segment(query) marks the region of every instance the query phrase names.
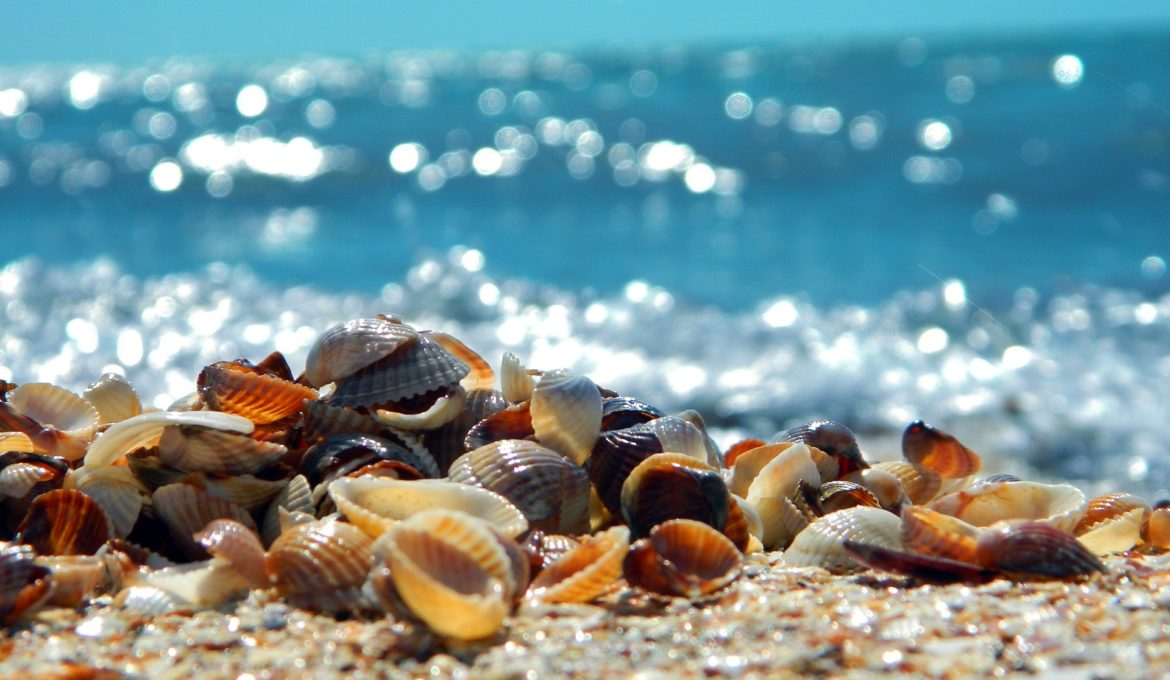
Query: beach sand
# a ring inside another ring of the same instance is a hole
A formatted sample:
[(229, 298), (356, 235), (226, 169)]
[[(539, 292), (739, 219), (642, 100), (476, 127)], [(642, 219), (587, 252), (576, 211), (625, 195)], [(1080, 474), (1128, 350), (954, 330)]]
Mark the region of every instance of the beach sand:
[(874, 571), (836, 577), (819, 568), (787, 568), (779, 552), (748, 557), (742, 578), (718, 600), (697, 605), (683, 600), (652, 600), (629, 588), (616, 589), (595, 605), (521, 607), (496, 637), (482, 642), (450, 644), (409, 623), (390, 620), (340, 620), (288, 607), (272, 591), (252, 593), (248, 599), (213, 610), (171, 614), (145, 619), (113, 606), (107, 595), (81, 610), (47, 609), (0, 632), (0, 678), (293, 678), (459, 677), (474, 678), (618, 677), (659, 678), (720, 677), (942, 677), (1149, 678), (1170, 676), (1170, 555), (1113, 556), (1106, 559), (1107, 572), (1084, 580), (1018, 583), (1002, 579), (979, 585), (923, 585)]

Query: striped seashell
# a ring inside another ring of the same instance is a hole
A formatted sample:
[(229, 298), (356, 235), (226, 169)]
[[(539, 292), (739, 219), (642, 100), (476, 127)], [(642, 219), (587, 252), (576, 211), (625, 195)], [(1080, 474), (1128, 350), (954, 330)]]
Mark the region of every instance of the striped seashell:
[(339, 477), (348, 475), (368, 465), (381, 461), (400, 461), (418, 471), (421, 475), (434, 478), (439, 476), (439, 468), (429, 451), (409, 435), (397, 436), (393, 433), (386, 433), (395, 439), (371, 435), (349, 433), (329, 436), (306, 451), (299, 467), (306, 476), (311, 486), (317, 487)]
[(607, 397), (602, 400), (602, 414), (601, 431), (618, 430), (647, 422), (665, 416), (663, 412), (652, 406), (635, 398), (620, 396), (616, 397)]
[(526, 517), (530, 527), (555, 532), (575, 534), (584, 533), (588, 528), (589, 479), (585, 469), (552, 450), (530, 441), (520, 440), (505, 440), (492, 443), (465, 454), (454, 461), (449, 470), (449, 481), (476, 486), (495, 492), (511, 501)]
[(423, 435), (426, 446), (436, 460), (441, 475), (446, 475), (452, 462), (471, 449), (466, 449), (465, 442), (469, 431), (485, 418), (501, 411), (509, 405), (502, 392), (492, 389), (467, 390), (463, 406), (459, 414), (441, 427), (427, 432)]
[(622, 516), (634, 536), (647, 536), (656, 525), (668, 520), (684, 518), (701, 522), (719, 531), (727, 522), (731, 503), (730, 496), (719, 470), (689, 456), (675, 453), (662, 453), (650, 456), (634, 468), (624, 482), (621, 494)]
[(511, 352), (504, 352), (501, 362), (500, 379), (500, 389), (509, 402), (518, 403), (530, 400), (536, 384), (533, 373), (526, 368), (517, 356)]
[(105, 567), (102, 559), (93, 555), (55, 555), (37, 557), (34, 563), (48, 569), (51, 573), (54, 586), (46, 604), (62, 607), (76, 607), (95, 594), (105, 574)]
[(197, 388), (202, 398), (212, 410), (235, 414), (245, 417), (258, 425), (273, 423), (297, 414), (306, 400), (316, 400), (317, 390), (272, 375), (258, 372), (254, 367), (234, 362), (219, 362), (205, 367), (198, 376)]
[(186, 472), (204, 472), (224, 474), (251, 474), (284, 457), (288, 449), (283, 445), (259, 441), (244, 435), (226, 431), (192, 426), (170, 426), (165, 429), (158, 442), (158, 453), (160, 461)]
[(859, 570), (862, 566), (845, 550), (844, 541), (875, 545), (895, 550), (900, 548), (901, 519), (890, 512), (876, 508), (860, 506), (845, 509), (819, 518), (798, 534), (784, 553), (785, 563), (791, 566), (815, 566), (822, 567), (834, 573), (846, 573)]
[(435, 342), (457, 359), (467, 365), (471, 371), (460, 381), (466, 392), (483, 389), (489, 390), (493, 388), (495, 383), (495, 372), (486, 360), (460, 340), (446, 333), (438, 331), (428, 330), (420, 333), (421, 336)]
[(105, 425), (119, 422), (142, 413), (142, 406), (138, 396), (131, 384), (123, 376), (113, 373), (105, 373), (83, 392), (83, 397), (97, 409), (99, 416), (99, 424)]
[(35, 420), (43, 426), (52, 426), (72, 438), (82, 442), (91, 441), (101, 418), (96, 408), (85, 399), (63, 388), (46, 383), (26, 383), (7, 393), (7, 402), (21, 413)]
[(220, 559), (227, 563), (254, 588), (268, 588), (271, 584), (266, 568), (266, 557), (264, 548), (254, 530), (234, 520), (218, 519), (210, 522), (201, 530), (193, 534), (193, 539), (215, 558)]
[(111, 523), (114, 536), (124, 538), (129, 535), (136, 523), (143, 506), (150, 502), (150, 493), (146, 486), (137, 478), (129, 466), (108, 466), (94, 467), (84, 466), (70, 472), (66, 477), (64, 488), (71, 488), (79, 490), (95, 501), (105, 512)]
[(624, 559), (629, 550), (629, 528), (622, 526), (617, 526), (600, 533), (585, 537), (579, 546), (545, 568), (530, 584), (528, 597), (536, 602), (557, 603), (570, 603), (589, 602), (607, 593), (621, 577)]
[(746, 499), (732, 494), (727, 521), (721, 530), (743, 554), (748, 554), (754, 544), (762, 550), (763, 523), (757, 511)]
[(306, 362), (305, 380), (310, 385), (318, 388), (347, 377), (368, 366), (392, 354), (405, 345), (417, 341), (418, 334), (413, 328), (387, 316), (380, 316), (372, 319), (358, 319), (334, 326), (322, 333), (310, 349)]
[(528, 530), (528, 523), (521, 511), (501, 495), (481, 488), (444, 480), (423, 480), (411, 481), (365, 477), (337, 479), (330, 484), (328, 493), (346, 519), (376, 538), (396, 523), (422, 511), (433, 509), (459, 510), (485, 520), (510, 537), (518, 536)]
[[(31, 501), (34, 497), (52, 489), (60, 487), (69, 468), (67, 462), (60, 458), (22, 451), (7, 451), (0, 454), (0, 501), (7, 499), (11, 501)], [(20, 509), (19, 515), (23, 516), (24, 503), (10, 504), (9, 512)]]
[(600, 391), (588, 377), (574, 374), (566, 370), (545, 372), (533, 391), (530, 405), (533, 430), (537, 440), (543, 445), (558, 452), (579, 465), (584, 465), (599, 435), (602, 412)]
[(52, 592), (54, 586), (49, 568), (35, 564), (35, 553), (30, 546), (0, 542), (0, 625), (5, 625), (32, 614), (43, 605)]
[(356, 526), (335, 520), (321, 520), (293, 526), (278, 537), (267, 553), (266, 565), (269, 576), (281, 595), (296, 606), (324, 612), (336, 613), (368, 609), (372, 606), (362, 592), (362, 587), (373, 563), (372, 540)]
[(419, 336), (416, 341), (404, 345), (392, 354), (340, 380), (335, 391), (327, 398), (332, 404), (350, 407), (364, 406), (372, 408), (406, 400), (457, 387), (470, 370), (468, 366), (431, 339)]
[(116, 423), (99, 436), (89, 447), (85, 455), (84, 464), (88, 466), (111, 465), (119, 461), (128, 453), (142, 447), (156, 446), (165, 429), (169, 426), (195, 426), (249, 435), (255, 427), (252, 422), (240, 416), (211, 411), (164, 411), (144, 413)]
[(1034, 520), (1049, 524), (1070, 534), (1087, 511), (1087, 500), (1085, 494), (1075, 487), (1067, 484), (1046, 484), (1035, 482), (1000, 482), (982, 485), (940, 497), (929, 504), (932, 509), (958, 518), (978, 527), (987, 527), (1001, 521)]
[(260, 478), (253, 475), (221, 475), (209, 473), (191, 473), (177, 481), (205, 490), (213, 496), (225, 500), (250, 512), (255, 512), (265, 507), (286, 486), (286, 480), (280, 479), (273, 480)]
[(901, 513), (902, 522), (901, 537), (903, 546), (907, 549), (921, 554), (940, 557), (973, 564), (977, 563), (975, 552), (979, 534), (979, 529), (961, 520), (921, 506), (906, 506)]
[(685, 519), (673, 519), (657, 525), (651, 530), (649, 537), (638, 540), (630, 549), (623, 563), (623, 573), (629, 584), (660, 595), (685, 597), (693, 600), (706, 597), (725, 588), (739, 577), (742, 559), (740, 552), (727, 537), (703, 523)]
[(826, 481), (837, 479), (838, 475), (848, 474), (858, 469), (864, 469), (869, 466), (863, 457), (854, 434), (848, 427), (831, 420), (815, 420), (776, 434), (774, 440), (802, 443), (820, 450), (832, 456), (837, 462), (837, 472), (832, 475), (822, 475)]
[(903, 459), (912, 464), (933, 471), (945, 480), (964, 479), (978, 473), (981, 468), (981, 460), (978, 455), (963, 445), (953, 436), (919, 420), (910, 424), (904, 432), (902, 440)]
[(732, 493), (745, 497), (751, 484), (766, 465), (782, 452), (795, 444), (791, 442), (779, 442), (777, 443), (760, 445), (739, 453), (730, 465), (730, 478), (728, 483), (729, 489)]
[(166, 590), (153, 586), (132, 586), (119, 591), (113, 602), (121, 611), (147, 619), (152, 619), (181, 610), (186, 608), (186, 603)]
[(1130, 550), (1141, 541), (1142, 526), (1147, 522), (1151, 512), (1151, 507), (1135, 495), (1123, 492), (1117, 492), (1092, 498), (1088, 501), (1085, 514), (1077, 524), (1073, 532), (1079, 541), (1093, 552), (1100, 555)]
[(467, 396), (461, 385), (456, 385), (450, 389), (444, 388), (438, 396), (425, 410), (417, 412), (403, 412), (391, 409), (376, 409), (373, 413), (375, 420), (386, 427), (413, 432), (436, 429), (456, 418), (462, 411)]
[(470, 428), (464, 440), (464, 446), (466, 450), (472, 450), (496, 441), (511, 439), (523, 439), (535, 437), (531, 419), (530, 402), (526, 401), (503, 409), (485, 417)]
[(19, 452), (32, 453), (36, 451), (34, 443), (28, 434), (21, 432), (0, 432), (0, 450), (7, 452)]
[(341, 434), (359, 434), (380, 435), (386, 428), (370, 415), (353, 409), (334, 405), (318, 400), (308, 400), (303, 403), (304, 420), (302, 433), (304, 445), (308, 447), (318, 443), (330, 435)]
[(1152, 510), (1149, 518), (1144, 528), (1144, 538), (1151, 546), (1161, 549), (1170, 548), (1170, 507), (1157, 507)]
[(880, 506), (895, 513), (900, 513), (903, 506), (910, 503), (900, 480), (890, 472), (879, 467), (875, 466), (856, 470), (842, 477), (842, 481), (853, 482), (862, 486), (869, 490), (877, 500)]
[(982, 531), (977, 545), (976, 552), (977, 562), (984, 566), (1009, 575), (1017, 575), (1062, 578), (1088, 575), (1095, 572), (1105, 572), (1104, 566), (1093, 553), (1070, 534), (1050, 524), (1029, 521), (1021, 523), (1002, 525)]
[(280, 492), (272, 499), (264, 517), (261, 527), (261, 536), (265, 545), (271, 545), (281, 533), (280, 511), (303, 513), (312, 516), (314, 509), (314, 504), (311, 497), (312, 492), (305, 475), (296, 475), (287, 482)]
[(58, 489), (43, 494), (34, 499), (18, 530), (20, 541), (31, 546), (41, 555), (92, 555), (114, 535), (109, 519), (101, 506), (84, 493), (74, 489)]
[(214, 496), (207, 492), (185, 484), (171, 484), (155, 490), (152, 500), (155, 512), (166, 525), (178, 550), (188, 560), (206, 559), (207, 555), (203, 548), (191, 537), (212, 521), (218, 519), (233, 519), (254, 530), (256, 525), (248, 512), (239, 506)]
[(522, 546), (523, 550), (528, 554), (532, 573), (536, 574), (581, 544), (577, 538), (560, 534), (547, 534), (539, 529), (529, 532)]
[(913, 465), (904, 461), (885, 461), (873, 464), (873, 468), (889, 474), (897, 479), (909, 501), (915, 504), (926, 504), (938, 497), (943, 487), (943, 480), (937, 473), (925, 468)]
[(835, 480), (822, 485), (819, 491), (817, 499), (819, 509), (821, 514), (826, 514), (849, 507), (859, 506), (882, 507), (881, 503), (875, 495), (865, 487), (854, 482)]

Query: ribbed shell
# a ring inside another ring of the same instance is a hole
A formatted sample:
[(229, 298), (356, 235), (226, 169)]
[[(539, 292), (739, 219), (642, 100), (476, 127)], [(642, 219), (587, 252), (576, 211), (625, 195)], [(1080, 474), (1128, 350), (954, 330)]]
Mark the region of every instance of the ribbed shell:
[(323, 520), (316, 522), (296, 525), (282, 533), (273, 544), (267, 554), (267, 571), (280, 593), (293, 605), (326, 612), (345, 612), (367, 608), (367, 601), (360, 591), (373, 562), (372, 540), (355, 526), (339, 521)]
[(622, 516), (634, 536), (647, 536), (654, 526), (668, 520), (685, 518), (703, 523), (718, 531), (727, 523), (730, 507), (730, 494), (718, 470), (689, 456), (675, 453), (664, 453), (651, 456), (634, 468), (624, 482), (621, 495)]
[(454, 388), (469, 373), (469, 367), (432, 340), (420, 336), (416, 341), (405, 345), (392, 354), (340, 380), (336, 390), (329, 398), (331, 404), (350, 407), (363, 406), (372, 408), (430, 393), (443, 388)]
[(601, 396), (597, 387), (589, 378), (563, 370), (545, 372), (533, 391), (530, 405), (533, 430), (537, 439), (541, 444), (558, 452), (579, 465), (584, 465), (599, 435), (602, 412)]
[(695, 599), (709, 595), (727, 586), (739, 576), (741, 564), (740, 552), (727, 537), (703, 523), (685, 519), (674, 519), (655, 526), (649, 537), (637, 541), (631, 548), (624, 561), (623, 572), (626, 579), (631, 585), (662, 595), (674, 595)]
[(46, 383), (26, 383), (7, 393), (7, 400), (10, 405), (42, 425), (55, 427), (71, 437), (83, 441), (91, 439), (100, 421), (99, 413), (93, 405), (83, 398), (63, 388)]
[(6, 497), (19, 499), (25, 497), (36, 485), (60, 477), (59, 472), (50, 467), (43, 466), (34, 462), (15, 462), (0, 468), (0, 500)]
[(1148, 504), (1133, 494), (1117, 492), (1089, 499), (1085, 514), (1075, 528), (1074, 533), (1080, 542), (1096, 554), (1100, 555), (1131, 550), (1141, 539), (1142, 526), (1148, 521), (1151, 510)]
[(1094, 572), (1105, 572), (1104, 567), (1097, 557), (1071, 535), (1049, 524), (1029, 521), (985, 530), (977, 543), (977, 561), (984, 566), (1008, 573), (1060, 578), (1088, 575)]
[(977, 528), (958, 519), (920, 506), (909, 506), (904, 508), (901, 515), (903, 523), (901, 533), (902, 544), (906, 549), (922, 554), (946, 558), (968, 563), (977, 563), (975, 551), (980, 532)]
[(172, 426), (166, 428), (159, 440), (159, 458), (165, 463), (187, 472), (207, 472), (225, 474), (252, 474), (287, 455), (287, 448), (283, 445), (259, 441), (243, 435), (219, 430), (188, 426)]
[(219, 362), (205, 367), (199, 375), (197, 383), (199, 391), (205, 402), (214, 410), (243, 416), (258, 425), (276, 422), (300, 412), (305, 400), (316, 400), (317, 390), (269, 374), (259, 373), (253, 368), (230, 362)]
[(821, 514), (825, 514), (849, 507), (860, 506), (883, 507), (876, 496), (866, 488), (857, 483), (837, 480), (823, 484), (819, 492), (818, 501)]
[(821, 481), (820, 474), (812, 458), (810, 447), (804, 444), (796, 443), (780, 452), (765, 465), (754, 478), (747, 491), (746, 499), (756, 508), (764, 522), (763, 544), (766, 548), (783, 547), (792, 539), (791, 525), (785, 522), (782, 505), (791, 498), (802, 480), (818, 488)]
[(535, 437), (531, 419), (530, 402), (526, 401), (506, 408), (486, 416), (470, 428), (464, 440), (464, 447), (468, 450), (473, 450), (492, 442), (508, 439), (522, 439)]
[(303, 406), (304, 415), (303, 436), (305, 445), (310, 446), (331, 435), (340, 434), (361, 434), (378, 435), (385, 427), (367, 413), (362, 413), (350, 408), (335, 406), (323, 401), (315, 400), (305, 402)]
[(35, 446), (29, 435), (22, 432), (0, 432), (0, 450), (7, 452), (20, 452), (31, 453), (35, 451)]
[(763, 523), (756, 509), (746, 499), (732, 494), (727, 521), (723, 527), (722, 531), (742, 553), (747, 554), (754, 541), (762, 547), (761, 538), (763, 534)]
[(598, 439), (587, 463), (590, 480), (607, 511), (615, 517), (621, 517), (621, 494), (624, 483), (633, 469), (650, 456), (664, 451), (655, 432), (647, 429), (645, 424), (632, 427), (603, 433)]
[(818, 519), (798, 534), (784, 554), (785, 563), (791, 566), (819, 566), (835, 573), (845, 573), (858, 570), (860, 566), (845, 550), (843, 541), (847, 540), (899, 550), (901, 544), (900, 537), (901, 521), (898, 517), (884, 510), (868, 507), (853, 507), (826, 515)]
[(176, 545), (187, 559), (206, 559), (206, 552), (191, 537), (214, 519), (233, 519), (255, 531), (255, 524), (248, 512), (234, 504), (216, 497), (204, 491), (185, 484), (172, 484), (158, 488), (151, 498), (156, 513), (167, 526)]
[(888, 473), (897, 479), (902, 487), (907, 498), (914, 504), (927, 504), (937, 497), (942, 488), (942, 478), (936, 472), (902, 461), (884, 461), (876, 464), (872, 468)]
[(251, 475), (215, 475), (208, 473), (193, 473), (181, 479), (182, 482), (203, 489), (212, 495), (234, 504), (250, 512), (258, 511), (268, 504), (285, 486), (285, 480), (274, 480), (264, 479)]
[(650, 421), (664, 416), (666, 414), (655, 407), (632, 397), (618, 396), (620, 397), (608, 397), (602, 400), (602, 415), (601, 430), (605, 431), (622, 429)]
[(305, 380), (311, 385), (318, 388), (348, 376), (388, 356), (404, 345), (417, 340), (417, 332), (410, 326), (382, 317), (370, 319), (358, 319), (334, 326), (322, 333), (310, 349), (306, 362)]
[(585, 538), (580, 545), (544, 569), (530, 584), (528, 596), (537, 601), (555, 603), (588, 602), (602, 595), (612, 587), (621, 576), (624, 559), (629, 549), (629, 528), (618, 526)]
[(329, 485), (329, 494), (339, 510), (349, 521), (375, 537), (389, 529), (394, 523), (426, 510), (437, 509), (458, 510), (488, 521), (507, 536), (515, 537), (527, 530), (528, 524), (522, 512), (503, 496), (485, 489), (444, 480), (427, 480), (407, 481), (384, 478), (339, 478)]
[(234, 520), (219, 519), (208, 523), (203, 529), (195, 533), (193, 537), (209, 554), (228, 563), (255, 588), (266, 588), (271, 586), (265, 563), (265, 550), (254, 530)]
[(856, 470), (843, 477), (842, 480), (854, 482), (868, 489), (878, 501), (881, 507), (896, 512), (900, 511), (901, 506), (909, 502), (900, 480), (890, 472), (875, 466), (868, 468)]
[(40, 555), (92, 555), (113, 536), (112, 528), (106, 514), (96, 502), (85, 494), (74, 489), (58, 489), (38, 496), (32, 503), (18, 531), (21, 542), (31, 545)]
[(531, 398), (536, 382), (532, 376), (517, 356), (511, 352), (504, 352), (501, 360), (500, 381), (500, 390), (510, 402), (515, 403), (527, 401)]
[(410, 437), (397, 437), (398, 441), (381, 436), (353, 433), (331, 435), (319, 442), (305, 452), (299, 467), (313, 487), (353, 472), (371, 463), (396, 460), (406, 463), (425, 476), (434, 478), (439, 476), (439, 470), (436, 462), (429, 452)]
[(1085, 494), (1075, 487), (1067, 484), (1046, 484), (1035, 482), (1001, 482), (990, 484), (985, 484), (938, 498), (929, 505), (932, 509), (957, 517), (975, 526), (986, 527), (1001, 521), (1014, 520), (1035, 520), (1050, 524), (1065, 532), (1071, 533), (1086, 511), (1087, 501)]
[(468, 366), (471, 371), (460, 381), (466, 391), (485, 389), (493, 389), (495, 382), (495, 372), (486, 360), (460, 340), (446, 333), (438, 331), (428, 330), (420, 333), (420, 335), (434, 342), (442, 347), (454, 357)]
[(137, 394), (129, 382), (123, 377), (114, 373), (105, 373), (84, 391), (83, 397), (91, 403), (99, 412), (99, 424), (108, 424), (115, 423), (140, 414), (143, 410)]
[(963, 445), (953, 436), (921, 421), (915, 421), (908, 426), (904, 432), (902, 442), (903, 457), (907, 462), (935, 472), (944, 479), (959, 479), (969, 477), (979, 472), (981, 468), (981, 460), (978, 455)]
[(585, 532), (588, 528), (589, 479), (585, 469), (552, 450), (530, 441), (520, 440), (507, 440), (486, 445), (461, 456), (452, 463), (449, 472), (450, 481), (482, 487), (505, 497), (524, 513), (531, 527), (553, 532), (576, 534)]
[(35, 553), (29, 546), (0, 542), (0, 624), (6, 624), (33, 613), (46, 599), (52, 592), (53, 584), (49, 569), (34, 563)]
[(89, 447), (85, 455), (84, 465), (112, 465), (135, 449), (156, 445), (165, 428), (178, 425), (196, 426), (250, 435), (255, 425), (247, 419), (240, 416), (211, 411), (164, 411), (144, 413), (116, 423), (99, 436)]
[(1150, 545), (1159, 548), (1170, 548), (1170, 508), (1164, 507), (1159, 507), (1152, 510), (1146, 527), (1146, 539)]
[(467, 396), (461, 385), (453, 385), (450, 390), (439, 395), (425, 410), (404, 412), (393, 409), (376, 409), (373, 413), (375, 420), (384, 426), (410, 432), (420, 432), (438, 428), (455, 419), (462, 411)]
[(311, 497), (312, 493), (307, 480), (303, 475), (297, 475), (290, 479), (280, 492), (273, 498), (265, 515), (261, 528), (261, 535), (265, 545), (270, 545), (281, 534), (280, 510), (305, 513), (311, 515), (314, 511), (314, 505)]
[[(776, 434), (775, 439), (779, 441), (799, 442), (818, 449), (838, 459), (839, 474), (847, 474), (855, 469), (868, 467), (862, 456), (854, 433), (846, 426), (831, 420), (815, 420)], [(830, 478), (835, 479), (836, 474)]]
[(424, 438), (426, 447), (435, 458), (441, 475), (445, 475), (454, 460), (468, 451), (464, 443), (469, 431), (483, 419), (502, 410), (509, 405), (502, 392), (492, 389), (475, 389), (467, 391), (463, 407), (457, 416), (439, 428), (425, 433)]
[(55, 606), (66, 607), (75, 607), (94, 594), (105, 572), (103, 562), (99, 557), (91, 555), (56, 555), (37, 557), (35, 563), (50, 570), (54, 587), (47, 603)]
[(129, 466), (104, 466), (98, 467), (84, 466), (70, 472), (66, 479), (66, 488), (75, 488), (83, 492), (103, 508), (112, 525), (114, 535), (124, 539), (132, 530), (144, 505), (149, 502), (150, 492), (135, 476)]

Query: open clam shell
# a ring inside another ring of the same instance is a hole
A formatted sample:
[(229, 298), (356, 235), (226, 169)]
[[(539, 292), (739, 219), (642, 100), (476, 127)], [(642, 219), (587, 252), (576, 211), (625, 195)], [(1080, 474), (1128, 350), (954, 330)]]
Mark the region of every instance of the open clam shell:
[(322, 520), (293, 526), (279, 536), (268, 551), (266, 561), (267, 572), (280, 593), (294, 605), (323, 612), (341, 612), (368, 609), (369, 605), (361, 590), (373, 562), (372, 541), (366, 534), (353, 525), (334, 520)]
[(978, 527), (986, 527), (1002, 521), (1023, 520), (1033, 520), (1047, 523), (1067, 533), (1071, 533), (1086, 512), (1087, 502), (1085, 494), (1079, 489), (1067, 484), (1048, 484), (1021, 481), (982, 484), (964, 491), (955, 492), (936, 499), (929, 505), (932, 509), (958, 518)]
[(219, 362), (205, 367), (197, 378), (197, 387), (205, 402), (214, 410), (240, 415), (259, 425), (277, 422), (299, 412), (305, 400), (316, 400), (317, 390), (268, 374), (259, 372), (253, 367), (231, 362)]
[(114, 535), (111, 524), (104, 510), (90, 497), (75, 489), (58, 489), (38, 496), (31, 504), (25, 517), (18, 530), (21, 542), (30, 545), (41, 555), (92, 555)]
[(443, 388), (430, 394), (436, 396), (423, 411), (412, 410), (402, 411), (397, 409), (397, 405), (388, 405), (392, 408), (376, 408), (373, 413), (375, 420), (387, 427), (413, 432), (418, 432), (439, 428), (456, 418), (462, 411), (466, 398), (466, 393), (461, 385), (457, 384), (449, 388)]
[(1142, 526), (1147, 522), (1151, 512), (1150, 506), (1133, 494), (1118, 492), (1092, 498), (1088, 501), (1085, 514), (1077, 524), (1073, 533), (1080, 542), (1096, 554), (1100, 555), (1130, 550), (1141, 541)]
[(601, 396), (597, 387), (589, 378), (563, 370), (546, 372), (533, 390), (531, 401), (532, 426), (536, 437), (541, 444), (558, 452), (579, 465), (584, 465), (599, 435), (602, 412)]
[(260, 441), (244, 435), (220, 430), (191, 426), (169, 426), (163, 432), (158, 442), (159, 456), (162, 462), (186, 472), (205, 472), (225, 474), (252, 474), (287, 455), (287, 448), (283, 445)]
[(624, 561), (623, 574), (631, 585), (662, 595), (674, 595), (695, 599), (702, 598), (727, 586), (740, 575), (741, 554), (727, 537), (705, 524), (686, 519), (674, 519), (655, 526), (648, 537), (637, 541), (631, 548)]
[(408, 481), (385, 478), (339, 478), (330, 484), (328, 493), (345, 518), (374, 538), (381, 535), (396, 523), (422, 511), (433, 509), (459, 510), (480, 518), (490, 523), (507, 536), (516, 537), (528, 529), (528, 523), (523, 513), (504, 497), (494, 492), (481, 488), (444, 480), (424, 480)]
[(588, 528), (589, 479), (586, 470), (553, 450), (527, 440), (506, 440), (492, 443), (465, 454), (454, 461), (449, 470), (449, 481), (482, 487), (505, 497), (524, 513), (531, 527), (559, 533), (584, 533)]
[(700, 522), (717, 530), (722, 529), (728, 520), (731, 498), (719, 470), (689, 456), (675, 453), (663, 453), (650, 456), (634, 468), (624, 482), (621, 495), (622, 516), (634, 536), (647, 536), (653, 527), (667, 520), (684, 518)]
[(877, 508), (858, 506), (832, 513), (819, 518), (798, 534), (784, 554), (785, 563), (792, 566), (819, 566), (835, 573), (846, 573), (858, 570), (862, 566), (845, 550), (844, 541), (849, 541), (894, 549), (900, 549), (901, 520), (890, 512)]
[(465, 450), (473, 450), (497, 440), (535, 438), (531, 417), (530, 402), (525, 401), (505, 408), (485, 416), (468, 430), (464, 440)]
[(74, 439), (84, 442), (91, 440), (100, 421), (98, 410), (87, 400), (63, 388), (46, 383), (25, 383), (7, 393), (7, 402), (23, 414), (35, 420), (43, 426), (52, 426)]
[(545, 568), (530, 584), (528, 596), (535, 601), (554, 603), (571, 603), (588, 602), (604, 594), (621, 578), (624, 559), (629, 549), (629, 529), (624, 526), (618, 526), (585, 538), (579, 546)]
[(329, 383), (345, 378), (393, 353), (403, 346), (417, 340), (418, 334), (412, 327), (387, 317), (378, 317), (371, 319), (358, 319), (334, 326), (322, 333), (310, 349), (306, 362), (305, 380), (312, 386), (319, 388)]

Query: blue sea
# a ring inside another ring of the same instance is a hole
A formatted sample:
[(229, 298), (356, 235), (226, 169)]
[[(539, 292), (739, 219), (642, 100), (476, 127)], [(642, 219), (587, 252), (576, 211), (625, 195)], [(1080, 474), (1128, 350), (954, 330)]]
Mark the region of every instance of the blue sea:
[(721, 442), (770, 434), (808, 417), (834, 417), (856, 430), (870, 459), (897, 458), (899, 431), (917, 417), (951, 431), (985, 456), (989, 469), (1141, 493), (1152, 501), (1170, 495), (1170, 39), (1165, 31), (1102, 31), (1044, 35), (903, 37), (844, 42), (677, 46), (569, 51), (399, 52), (356, 58), (308, 56), (245, 64), (176, 58), (142, 64), (0, 65), (0, 380), (54, 382), (79, 390), (105, 370), (126, 373), (147, 402), (162, 407), (193, 389), (194, 375), (208, 362), (281, 350), (297, 368), (316, 334), (336, 321), (388, 311), (462, 337), (494, 364), (507, 349), (537, 368), (569, 367), (668, 410), (698, 409)]

